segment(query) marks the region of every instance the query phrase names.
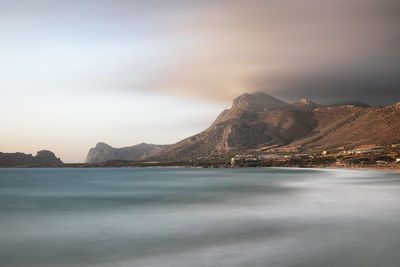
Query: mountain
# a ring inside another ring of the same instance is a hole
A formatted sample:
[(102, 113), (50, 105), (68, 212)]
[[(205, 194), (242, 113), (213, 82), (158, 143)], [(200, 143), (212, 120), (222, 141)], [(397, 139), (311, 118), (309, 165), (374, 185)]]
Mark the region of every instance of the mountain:
[(354, 105), (327, 107), (303, 99), (293, 104), (289, 104), (266, 94), (258, 92), (253, 94), (244, 94), (235, 99), (231, 108), (223, 111), (209, 128), (168, 147), (152, 156), (153, 159), (188, 159), (200, 157), (256, 151), (271, 151), (272, 147), (280, 151), (313, 151), (343, 147), (355, 147), (363, 145), (382, 145), (400, 142), (400, 111), (399, 104), (387, 107), (359, 107)]
[(296, 103), (290, 104), (264, 93), (258, 92), (251, 94), (243, 94), (234, 100), (231, 108), (224, 110), (208, 128), (199, 133), (174, 144), (165, 146), (142, 144), (130, 147), (120, 148), (115, 148), (103, 143), (99, 143), (89, 151), (86, 161), (90, 163), (103, 162), (109, 160), (140, 160), (144, 159), (155, 160), (185, 160), (203, 157), (242, 153), (257, 153), (262, 151), (273, 152), (315, 152), (332, 149), (350, 149), (365, 145), (373, 146), (400, 143), (400, 103), (386, 107), (371, 107), (359, 105), (324, 106), (303, 98)]
[(97, 143), (95, 147), (90, 149), (86, 159), (86, 163), (97, 163), (104, 162), (112, 160), (128, 160), (130, 161), (144, 159), (149, 157), (161, 151), (167, 146), (163, 145), (156, 145), (143, 143), (136, 145), (128, 147), (119, 148), (115, 148), (105, 143), (99, 142), (101, 143)]
[(302, 106), (298, 108), (294, 105), (289, 104), (264, 93), (258, 92), (253, 94), (244, 94), (235, 99), (231, 108), (223, 111), (209, 128), (198, 134), (183, 140), (169, 147), (163, 151), (155, 155), (156, 158), (163, 159), (175, 158), (178, 159), (185, 159), (229, 153), (234, 153), (271, 145), (285, 145), (298, 138), (306, 135), (315, 127), (309, 111)]
[(265, 110), (276, 110), (287, 109), (291, 106), (287, 103), (262, 92), (255, 92), (257, 93), (250, 94), (246, 93), (234, 99), (232, 108), (231, 110), (235, 112), (242, 110), (260, 111)]
[(53, 152), (46, 150), (41, 150), (43, 151), (38, 151), (36, 156), (32, 156), (32, 154), (16, 153), (4, 153), (0, 152), (0, 167), (61, 167), (65, 164), (58, 158), (57, 158)]

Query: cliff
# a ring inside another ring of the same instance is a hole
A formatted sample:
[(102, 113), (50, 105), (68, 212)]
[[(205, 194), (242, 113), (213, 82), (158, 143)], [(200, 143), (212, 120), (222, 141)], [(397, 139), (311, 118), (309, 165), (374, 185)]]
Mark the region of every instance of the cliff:
[(97, 143), (95, 147), (90, 149), (86, 159), (86, 163), (97, 163), (104, 162), (112, 160), (126, 160), (131, 161), (143, 159), (147, 158), (154, 155), (154, 154), (162, 151), (166, 146), (162, 145), (158, 145), (148, 144), (143, 143), (136, 145), (128, 147), (119, 148), (115, 148), (105, 143), (99, 142), (101, 143)]

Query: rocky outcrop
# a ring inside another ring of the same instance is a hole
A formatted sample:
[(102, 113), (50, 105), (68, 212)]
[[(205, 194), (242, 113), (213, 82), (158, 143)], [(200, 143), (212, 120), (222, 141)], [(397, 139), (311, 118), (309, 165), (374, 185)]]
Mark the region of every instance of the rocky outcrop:
[(86, 163), (99, 163), (108, 161), (113, 160), (129, 160), (127, 161), (139, 160), (147, 158), (161, 151), (167, 146), (163, 145), (157, 145), (142, 143), (134, 146), (119, 148), (115, 148), (105, 143), (99, 142), (101, 143), (97, 143), (95, 147), (90, 149), (86, 159)]
[(65, 164), (58, 158), (57, 158), (53, 152), (46, 150), (41, 150), (43, 151), (38, 151), (36, 156), (32, 156), (32, 154), (16, 153), (0, 153), (0, 167), (61, 167)]
[(296, 110), (303, 109), (308, 109), (321, 108), (324, 106), (315, 103), (307, 99), (303, 98), (296, 102), (291, 105), (292, 109)]

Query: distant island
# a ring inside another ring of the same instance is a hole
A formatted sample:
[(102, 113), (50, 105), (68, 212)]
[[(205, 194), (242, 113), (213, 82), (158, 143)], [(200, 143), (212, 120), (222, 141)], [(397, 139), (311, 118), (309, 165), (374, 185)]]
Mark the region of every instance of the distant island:
[(19, 153), (4, 153), (0, 152), (0, 167), (63, 167), (66, 165), (58, 158), (57, 158), (53, 152), (46, 150), (41, 150), (43, 151), (38, 151), (36, 157), (31, 154)]
[(0, 160), (0, 166), (23, 167), (29, 166), (66, 167), (111, 167), (134, 166), (178, 166), (219, 167), (271, 166), (330, 167), (359, 167), (400, 168), (400, 103), (385, 107), (371, 107), (361, 102), (350, 102), (340, 105), (323, 106), (306, 99), (290, 104), (264, 93), (257, 92), (252, 94), (243, 94), (235, 99), (231, 108), (223, 111), (210, 127), (199, 133), (174, 144), (168, 145), (141, 144), (117, 149), (105, 143), (98, 143), (87, 155), (86, 163), (64, 164), (50, 157), (47, 166), (44, 161), (38, 161), (44, 156), (23, 156), (19, 153), (8, 154), (9, 160), (4, 152)]

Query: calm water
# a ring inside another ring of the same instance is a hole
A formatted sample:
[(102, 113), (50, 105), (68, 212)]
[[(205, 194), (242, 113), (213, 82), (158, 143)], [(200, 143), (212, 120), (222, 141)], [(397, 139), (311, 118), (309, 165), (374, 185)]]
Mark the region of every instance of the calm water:
[(332, 266), (400, 266), (400, 175), (375, 171), (279, 169), (142, 169), (0, 169), (0, 266), (223, 266), (319, 266), (323, 267)]

